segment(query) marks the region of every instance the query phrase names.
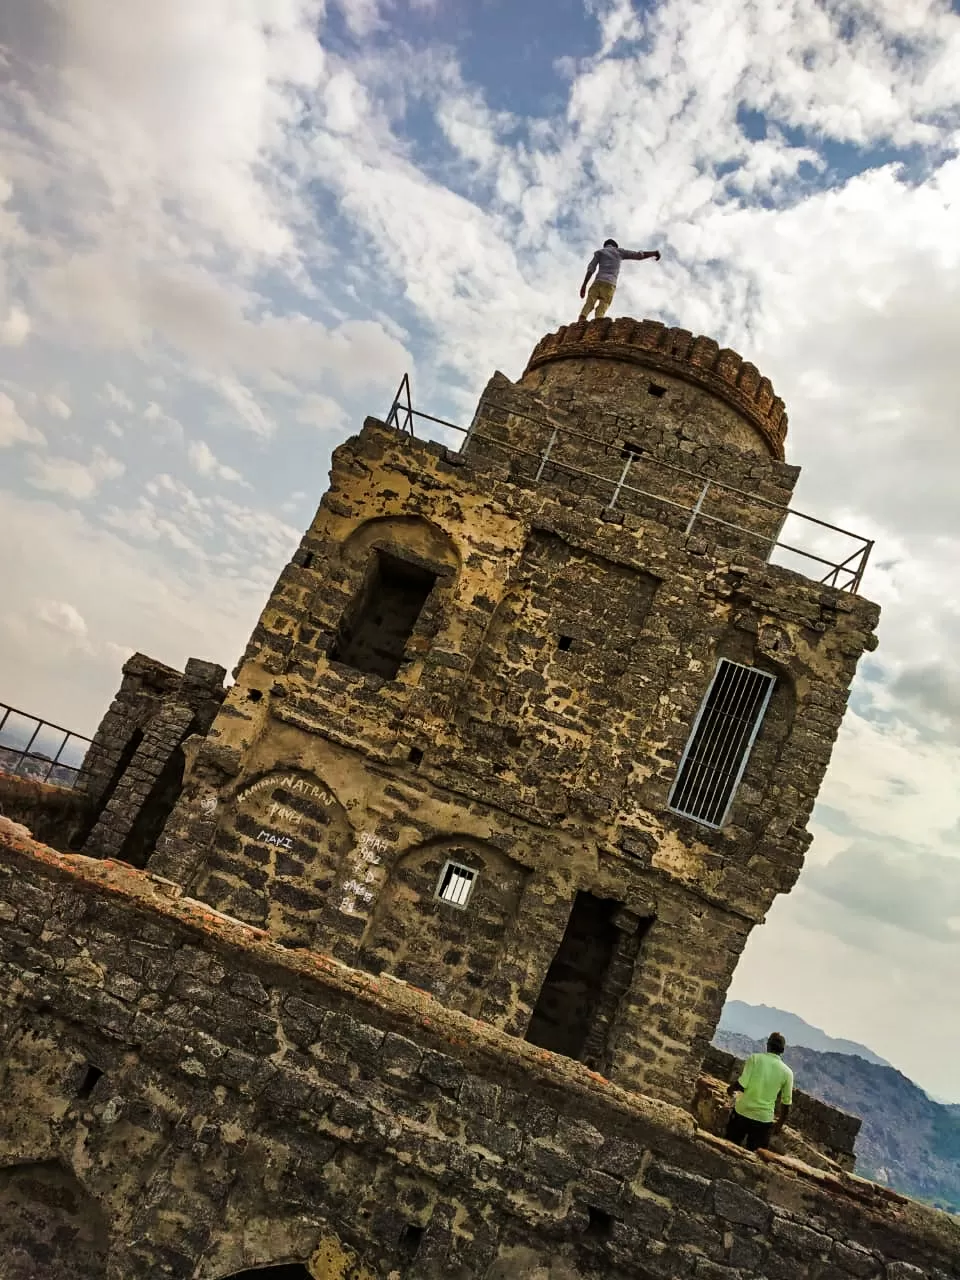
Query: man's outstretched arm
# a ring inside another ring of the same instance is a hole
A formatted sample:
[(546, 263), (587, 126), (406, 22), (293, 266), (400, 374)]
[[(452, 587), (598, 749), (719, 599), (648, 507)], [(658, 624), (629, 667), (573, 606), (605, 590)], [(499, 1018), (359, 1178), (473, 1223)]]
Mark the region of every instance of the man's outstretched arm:
[(599, 253), (595, 253), (588, 266), (580, 291), (580, 297), (584, 298), (586, 294), (586, 290), (591, 277), (598, 266), (600, 257)]
[(659, 261), (661, 256), (659, 251), (631, 251), (620, 249), (620, 257), (625, 260), (637, 260), (654, 259)]

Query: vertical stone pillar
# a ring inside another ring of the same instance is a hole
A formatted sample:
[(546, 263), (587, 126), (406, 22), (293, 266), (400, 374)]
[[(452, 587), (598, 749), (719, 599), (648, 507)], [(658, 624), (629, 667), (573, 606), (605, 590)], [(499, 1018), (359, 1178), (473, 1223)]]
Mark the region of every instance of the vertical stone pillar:
[(124, 844), (140, 814), (150, 802), (155, 785), (188, 731), (194, 718), (193, 709), (177, 704), (163, 708), (148, 725), (138, 748), (83, 845), (83, 853), (108, 858), (120, 857)]

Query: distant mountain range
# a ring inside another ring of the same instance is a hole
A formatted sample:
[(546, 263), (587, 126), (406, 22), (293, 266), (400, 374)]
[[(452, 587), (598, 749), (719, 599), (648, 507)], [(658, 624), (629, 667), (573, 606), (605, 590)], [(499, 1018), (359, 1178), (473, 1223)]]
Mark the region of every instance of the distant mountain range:
[[(857, 1173), (952, 1213), (960, 1214), (960, 1104), (942, 1104), (935, 1101), (909, 1079), (863, 1045), (831, 1038), (794, 1015), (780, 1010), (750, 1006), (738, 1001), (728, 1004), (713, 1042), (719, 1047), (742, 1058), (765, 1047), (766, 1036), (773, 1030), (781, 1030), (789, 1042), (785, 1058), (794, 1071), (798, 1088), (863, 1119), (855, 1150)], [(726, 1028), (732, 1023), (763, 1028), (760, 1036), (749, 1036)], [(820, 1044), (845, 1046), (826, 1050), (805, 1044), (807, 1036)]]
[(765, 1040), (772, 1031), (779, 1031), (785, 1036), (787, 1043), (820, 1051), (859, 1056), (868, 1062), (881, 1066), (892, 1065), (864, 1045), (853, 1041), (832, 1037), (794, 1014), (777, 1008), (764, 1005), (756, 1006), (732, 999), (724, 1007), (719, 1026), (721, 1030), (745, 1036), (753, 1040)]

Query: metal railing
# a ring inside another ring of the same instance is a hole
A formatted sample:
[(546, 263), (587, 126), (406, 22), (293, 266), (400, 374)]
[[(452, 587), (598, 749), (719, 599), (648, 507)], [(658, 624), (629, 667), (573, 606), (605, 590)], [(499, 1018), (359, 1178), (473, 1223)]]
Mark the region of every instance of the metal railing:
[[(683, 531), (690, 535), (699, 524), (723, 527), (753, 542), (764, 560), (794, 569), (812, 580), (850, 592), (858, 592), (874, 543), (868, 538), (750, 492), (703, 475), (630, 446), (607, 444), (588, 434), (482, 399), (469, 428), (413, 408), (409, 378), (405, 374), (386, 419), (386, 425), (415, 437), (414, 424), (417, 419), (461, 434), (460, 452), (473, 441), (480, 440), (505, 450), (509, 454), (537, 462), (533, 482), (542, 482), (547, 467), (592, 481), (611, 490), (606, 510), (615, 510), (625, 494), (647, 499), (688, 516)], [(485, 407), (525, 421), (549, 433), (543, 449), (531, 449), (478, 429), (478, 423)], [(608, 454), (620, 453), (624, 461), (617, 477), (604, 476), (557, 457), (557, 445), (568, 439), (588, 443), (594, 450), (601, 448)], [(688, 503), (630, 482), (643, 469), (660, 469), (695, 484), (696, 496)], [(705, 510), (710, 497), (726, 498), (764, 511), (774, 532), (754, 530)], [(795, 545), (792, 529), (798, 528), (800, 539), (808, 542), (806, 546)], [(790, 542), (783, 538), (790, 525)]]
[(74, 786), (91, 741), (86, 737), (0, 702), (0, 772), (66, 787)]

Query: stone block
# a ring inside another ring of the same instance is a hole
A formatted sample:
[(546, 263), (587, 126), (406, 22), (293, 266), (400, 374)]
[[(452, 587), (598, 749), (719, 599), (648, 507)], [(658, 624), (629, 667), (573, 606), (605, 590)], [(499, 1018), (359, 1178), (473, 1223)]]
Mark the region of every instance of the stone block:
[(729, 1222), (753, 1228), (764, 1232), (769, 1230), (773, 1214), (770, 1206), (761, 1199), (735, 1183), (723, 1180), (713, 1182), (713, 1207), (716, 1214), (721, 1218)]
[[(646, 1171), (644, 1177), (644, 1185), (652, 1192), (667, 1199), (673, 1205), (688, 1212), (697, 1213), (705, 1212), (711, 1206), (711, 1192), (714, 1186), (709, 1179), (654, 1160)], [(732, 1204), (733, 1200), (729, 1196), (721, 1201), (724, 1207)], [(728, 1217), (721, 1207), (721, 1203), (716, 1203), (716, 1212)], [(744, 1219), (737, 1218), (732, 1220), (739, 1221)]]

